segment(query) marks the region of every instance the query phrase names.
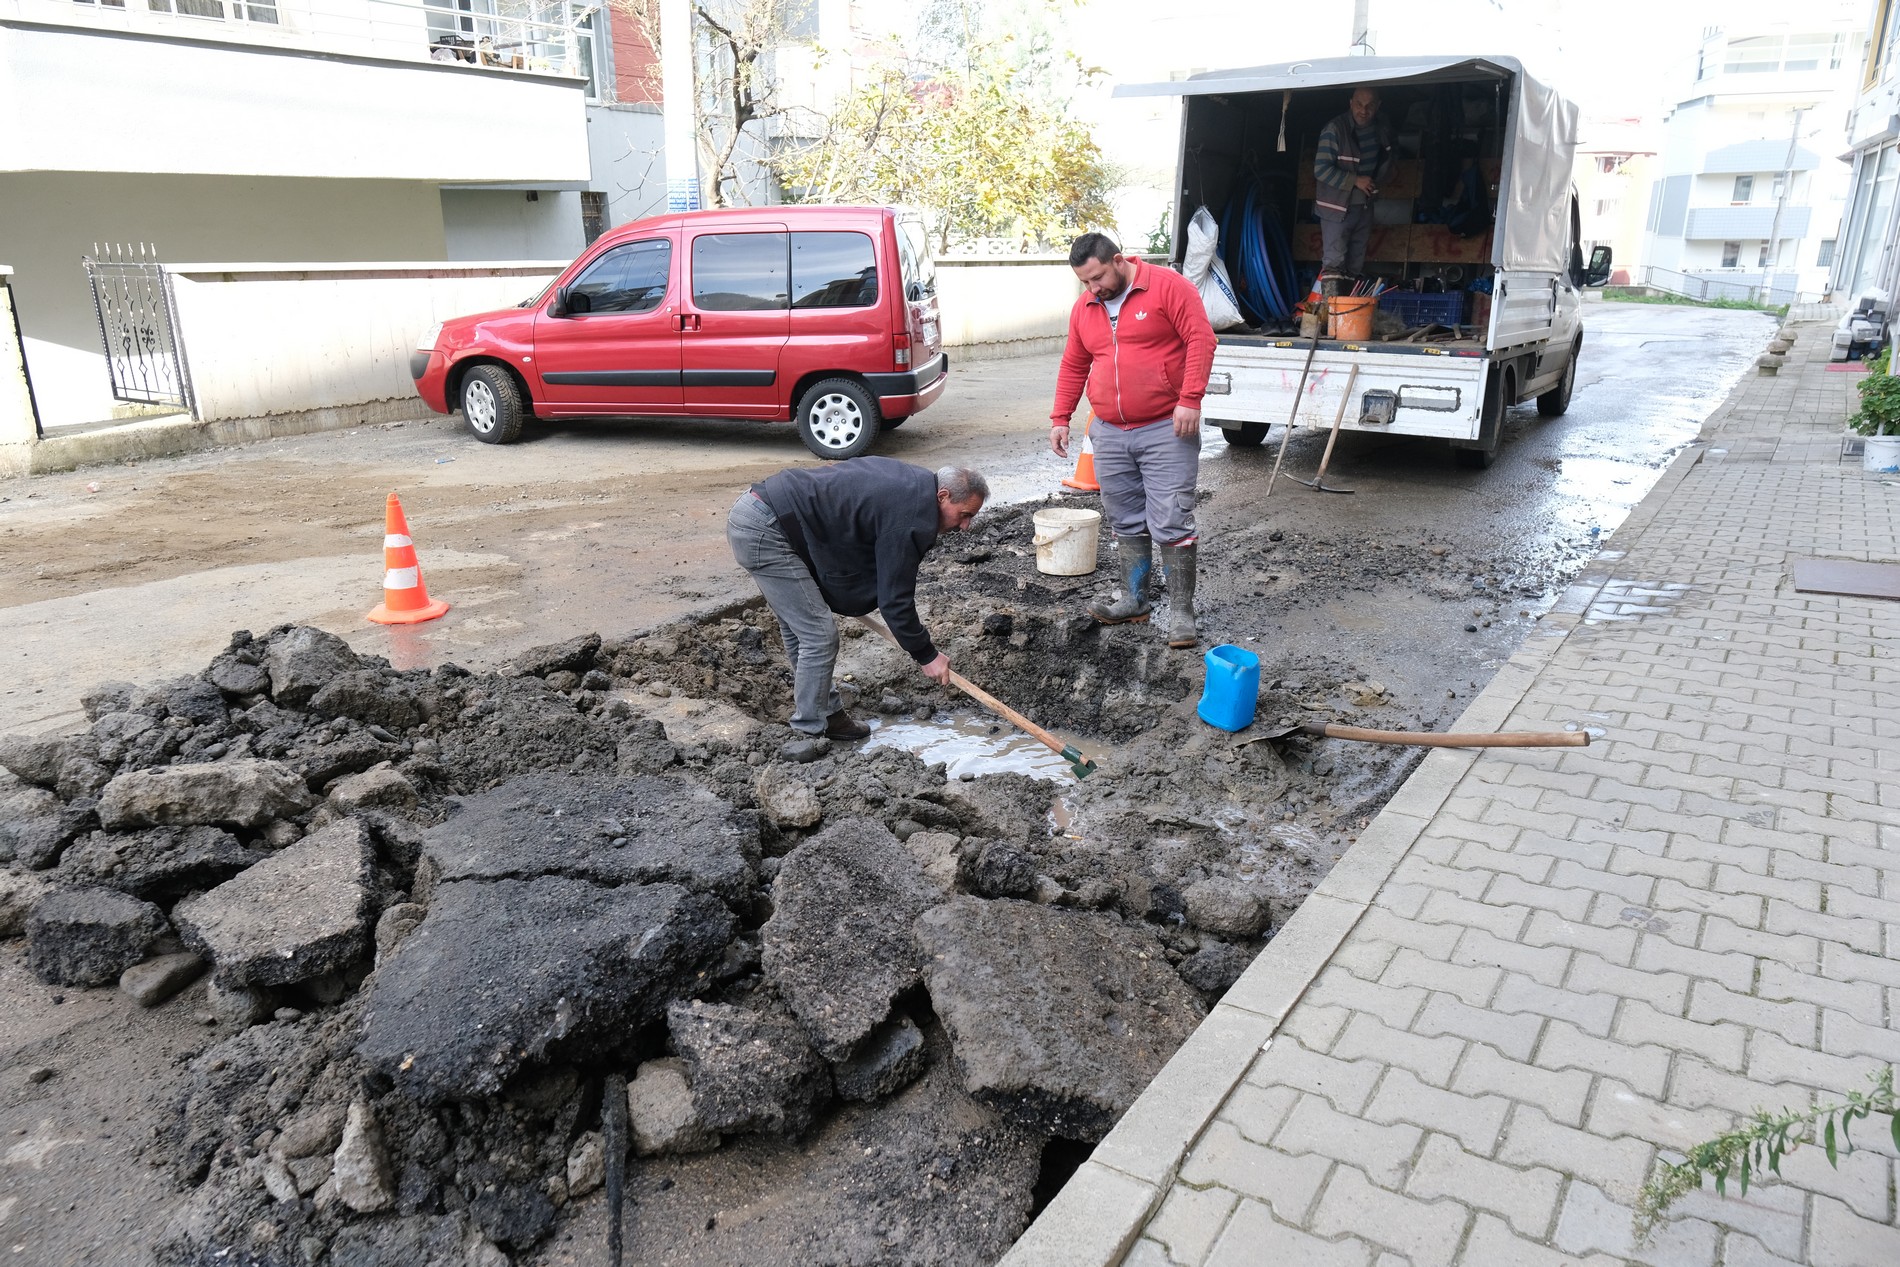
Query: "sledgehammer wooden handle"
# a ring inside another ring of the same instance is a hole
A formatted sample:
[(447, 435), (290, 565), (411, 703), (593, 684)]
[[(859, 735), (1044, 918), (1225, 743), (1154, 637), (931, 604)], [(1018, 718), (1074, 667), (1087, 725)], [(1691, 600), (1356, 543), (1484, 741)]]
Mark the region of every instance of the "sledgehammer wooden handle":
[(1299, 728), (1303, 733), (1320, 737), (1396, 745), (1442, 747), (1581, 747), (1590, 745), (1590, 737), (1587, 731), (1462, 734), (1403, 732), (1368, 729), (1334, 724), (1306, 723)]

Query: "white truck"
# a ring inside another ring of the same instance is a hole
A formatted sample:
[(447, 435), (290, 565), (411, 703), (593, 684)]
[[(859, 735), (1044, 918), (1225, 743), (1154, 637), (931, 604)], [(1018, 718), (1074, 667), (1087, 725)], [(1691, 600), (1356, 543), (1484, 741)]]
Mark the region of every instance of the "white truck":
[[(1330, 427), (1352, 380), (1341, 429), (1447, 439), (1464, 465), (1486, 468), (1496, 455), (1505, 409), (1533, 398), (1544, 415), (1561, 415), (1568, 407), (1583, 341), (1581, 290), (1608, 280), (1611, 251), (1599, 245), (1584, 264), (1572, 171), (1578, 111), (1510, 57), (1341, 57), (1203, 74), (1164, 84), (1121, 86), (1115, 95), (1177, 95), (1183, 98), (1173, 225), (1186, 226), (1202, 205), (1222, 220), (1222, 245), (1250, 326), (1221, 332), (1203, 415), (1236, 445), (1260, 445), (1272, 425), (1287, 423), (1301, 391), (1298, 425)], [(1384, 316), (1368, 338), (1302, 338), (1290, 305), (1306, 297), (1318, 268), (1321, 236), (1312, 211), (1313, 157), (1319, 133), (1361, 85), (1378, 89), (1397, 154), (1395, 174), (1379, 189), (1364, 274), (1388, 285), (1378, 304)], [(1172, 252), (1177, 265), (1185, 254), (1185, 232), (1178, 226)]]

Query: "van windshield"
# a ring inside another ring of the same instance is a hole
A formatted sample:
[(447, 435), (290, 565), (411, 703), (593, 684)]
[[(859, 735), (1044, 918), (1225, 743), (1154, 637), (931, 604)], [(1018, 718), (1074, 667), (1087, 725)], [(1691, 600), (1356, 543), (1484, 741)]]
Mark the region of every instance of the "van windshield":
[(906, 297), (912, 296), (912, 282), (920, 283), (923, 297), (936, 296), (936, 275), (934, 262), (928, 247), (928, 240), (921, 220), (907, 219), (898, 222), (899, 253)]

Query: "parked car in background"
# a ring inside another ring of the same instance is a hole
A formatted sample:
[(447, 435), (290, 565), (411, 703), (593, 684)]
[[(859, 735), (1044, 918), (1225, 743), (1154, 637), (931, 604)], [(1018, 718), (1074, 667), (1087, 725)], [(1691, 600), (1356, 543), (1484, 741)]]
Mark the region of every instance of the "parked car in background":
[(470, 432), (485, 443), (508, 444), (520, 439), (529, 420), (599, 416), (697, 416), (795, 422), (806, 447), (824, 459), (845, 459), (868, 452), (881, 430), (896, 427), (937, 399), (947, 380), (948, 360), (942, 349), (935, 272), (922, 223), (890, 207), (776, 206), (681, 213), (634, 222), (604, 235), (535, 299), (519, 307), (454, 319), (426, 333), (412, 356), (411, 371), (424, 402), (440, 413), (460, 411)]

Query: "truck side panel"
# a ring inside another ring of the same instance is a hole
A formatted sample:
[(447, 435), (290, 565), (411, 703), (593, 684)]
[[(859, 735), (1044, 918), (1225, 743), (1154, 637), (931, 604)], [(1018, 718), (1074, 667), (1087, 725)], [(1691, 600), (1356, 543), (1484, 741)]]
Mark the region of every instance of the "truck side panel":
[(1498, 272), (1495, 277), (1492, 301), (1492, 322), (1488, 343), (1490, 348), (1501, 353), (1524, 344), (1549, 339), (1558, 318), (1558, 298), (1561, 284), (1557, 275), (1549, 272), (1512, 270)]
[[(1440, 354), (1424, 349), (1382, 354), (1355, 345), (1317, 350), (1301, 396), (1297, 426), (1330, 428), (1355, 363), (1359, 369), (1341, 429), (1468, 440), (1478, 438), (1486, 372), (1491, 362), (1482, 357)], [(1238, 344), (1223, 340), (1216, 350), (1209, 390), (1202, 409), (1209, 422), (1286, 423), (1307, 355), (1306, 343)], [(1394, 391), (1399, 404), (1391, 425), (1361, 422), (1365, 392)]]

